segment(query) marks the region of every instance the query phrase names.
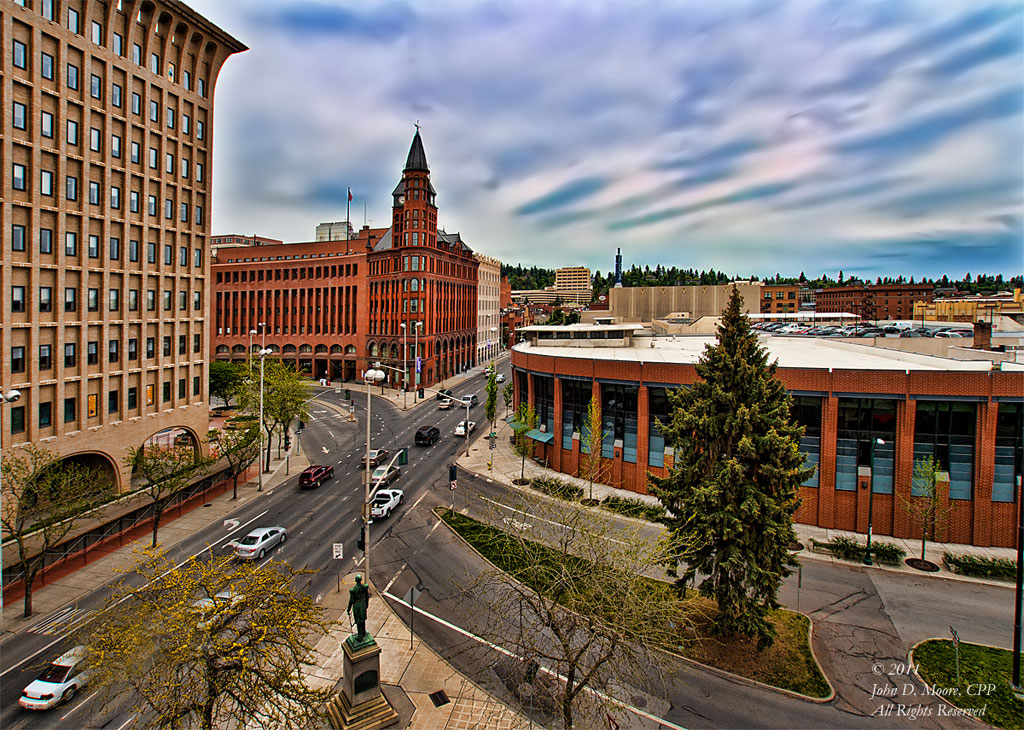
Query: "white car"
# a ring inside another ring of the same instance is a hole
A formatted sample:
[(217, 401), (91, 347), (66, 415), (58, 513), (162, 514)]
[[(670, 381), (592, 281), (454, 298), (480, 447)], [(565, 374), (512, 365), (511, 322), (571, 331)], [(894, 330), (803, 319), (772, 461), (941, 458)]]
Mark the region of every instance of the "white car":
[(404, 492), (399, 489), (390, 489), (386, 490), (379, 490), (374, 497), (371, 507), (371, 518), (383, 518), (389, 516), (392, 511), (400, 504), (404, 501)]
[(456, 436), (464, 436), (467, 434), (467, 430), (471, 433), (475, 428), (477, 422), (463, 420), (455, 427), (454, 434)]
[(277, 526), (273, 527), (255, 529), (235, 544), (234, 555), (242, 559), (262, 559), (268, 550), (280, 543), (284, 543), (286, 539), (286, 531), (284, 527)]
[(88, 671), (79, 671), (79, 666), (84, 659), (86, 650), (84, 646), (77, 646), (52, 662), (41, 675), (24, 689), (18, 703), (21, 707), (31, 710), (47, 710), (62, 702), (70, 700), (74, 695), (88, 680)]
[(501, 383), (505, 382), (506, 378), (504, 374), (502, 373), (497, 373), (495, 377), (495, 382), (497, 383)]

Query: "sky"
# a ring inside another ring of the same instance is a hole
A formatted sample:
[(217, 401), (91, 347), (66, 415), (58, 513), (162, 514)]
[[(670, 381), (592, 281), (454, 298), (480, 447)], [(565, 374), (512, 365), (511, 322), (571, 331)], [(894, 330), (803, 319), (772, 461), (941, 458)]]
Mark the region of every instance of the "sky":
[(517, 0), (483, 1), (185, 0), (251, 49), (227, 60), (215, 88), (212, 234), (255, 234), (291, 241), (312, 241), (318, 222), (345, 220), (347, 189), (353, 190), (352, 224), (390, 225), (392, 199), (418, 121), (437, 197), (439, 226), (460, 234), (472, 249), (507, 263), (551, 267), (582, 265), (609, 272), (620, 246), (625, 266), (665, 265), (755, 275), (935, 276), (985, 273), (1020, 274), (1024, 263), (1024, 3), (975, 0), (674, 0)]

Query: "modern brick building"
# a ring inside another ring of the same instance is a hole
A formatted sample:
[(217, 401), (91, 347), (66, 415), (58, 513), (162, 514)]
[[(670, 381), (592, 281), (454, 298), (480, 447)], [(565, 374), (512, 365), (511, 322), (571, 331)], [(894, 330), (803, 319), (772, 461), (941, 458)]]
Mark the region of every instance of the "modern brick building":
[[(901, 503), (911, 495), (914, 460), (932, 454), (947, 473), (948, 498), (954, 508), (946, 540), (983, 546), (1013, 546), (1021, 477), (1024, 466), (1024, 366), (1016, 363), (940, 358), (823, 339), (770, 337), (764, 340), (771, 360), (778, 359), (778, 375), (794, 399), (793, 416), (807, 429), (800, 445), (816, 474), (803, 485), (797, 521), (822, 527), (867, 532), (869, 489), (874, 491), (873, 529), (875, 534), (920, 537)], [(580, 435), (591, 396), (600, 400), (603, 423), (606, 483), (646, 494), (648, 473), (664, 477), (672, 466), (673, 454), (655, 424), (669, 416), (667, 391), (696, 381), (695, 364), (712, 337), (638, 337), (639, 325), (614, 324), (525, 327), (528, 340), (513, 347), (512, 360), (516, 403), (527, 399), (540, 415), (539, 428), (532, 432), (538, 456), (543, 455), (558, 472), (578, 474), (580, 460)]]
[(207, 285), (210, 265), (209, 228), (214, 88), (223, 62), (246, 47), (177, 0), (37, 0), (3, 3), (0, 14), (3, 41), (2, 246), (0, 325), (0, 388), (21, 390), (21, 401), (1, 407), (3, 448), (31, 443), (105, 468), (118, 491), (127, 490), (131, 477), (122, 462), (129, 449), (156, 435), (185, 432), (198, 444), (208, 428)]
[(770, 285), (766, 284), (761, 287), (760, 313), (794, 313), (800, 310), (800, 287), (796, 285)]
[[(419, 131), (414, 136), (401, 179), (394, 191), (391, 228), (361, 228), (351, 239), (248, 246), (222, 250), (213, 265), (214, 301), (213, 345), (217, 359), (245, 359), (247, 350), (264, 344), (314, 376), (353, 381), (374, 362), (385, 364), (391, 385), (416, 382), (427, 387), (476, 364), (478, 262), (459, 234), (438, 230), (435, 196)], [(418, 376), (414, 377), (417, 349), (420, 360)]]
[(846, 286), (834, 287), (817, 290), (815, 300), (815, 310), (820, 313), (847, 312), (856, 314), (867, 320), (891, 320), (912, 319), (916, 302), (932, 302), (934, 286), (923, 284), (883, 284), (867, 286)]

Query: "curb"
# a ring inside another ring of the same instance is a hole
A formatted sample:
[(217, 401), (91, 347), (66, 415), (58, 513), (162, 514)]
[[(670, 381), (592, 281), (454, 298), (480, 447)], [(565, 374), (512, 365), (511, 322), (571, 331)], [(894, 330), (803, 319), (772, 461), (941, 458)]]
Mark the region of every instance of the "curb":
[[(951, 640), (940, 637), (931, 637), (916, 642), (908, 651), (908, 664), (912, 667), (914, 667), (913, 658), (914, 650), (922, 644), (931, 641), (944, 641), (948, 642)], [(971, 715), (966, 714), (958, 716), (967, 718), (985, 728), (999, 727), (979, 719)], [(962, 711), (967, 708), (962, 708), (955, 705), (948, 700), (941, 694), (931, 695), (938, 698), (943, 703), (957, 711)], [(964, 642), (978, 646), (1002, 650), (1003, 651), (1013, 651), (991, 645), (972, 642)], [(914, 674), (921, 683), (927, 686), (926, 681), (920, 676), (915, 667)]]
[(1003, 581), (996, 581), (961, 575), (944, 569), (934, 573), (912, 570), (904, 570), (898, 567), (878, 564), (871, 566), (865, 566), (861, 563), (843, 560), (834, 556), (817, 553), (809, 549), (797, 553), (798, 555), (820, 561), (848, 567), (861, 567), (914, 577), (923, 577), (931, 579), (946, 579), (971, 584), (978, 584), (1012, 589), (1014, 584)]
[[(813, 620), (805, 614), (798, 612), (808, 619), (808, 645), (813, 659), (819, 671), (831, 690), (826, 698), (816, 698), (783, 688), (777, 687), (696, 661), (668, 649), (656, 649), (659, 651), (677, 658), (686, 663), (701, 669), (705, 669), (731, 680), (736, 680), (769, 690), (782, 693), (798, 699), (819, 704), (826, 704), (832, 702), (836, 696), (835, 689), (820, 664), (814, 652), (812, 640)], [(438, 509), (450, 509), (443, 506), (432, 510), (435, 515), (442, 522), (452, 535), (458, 539), (470, 550), (487, 564), (494, 565), (455, 530), (437, 513)]]

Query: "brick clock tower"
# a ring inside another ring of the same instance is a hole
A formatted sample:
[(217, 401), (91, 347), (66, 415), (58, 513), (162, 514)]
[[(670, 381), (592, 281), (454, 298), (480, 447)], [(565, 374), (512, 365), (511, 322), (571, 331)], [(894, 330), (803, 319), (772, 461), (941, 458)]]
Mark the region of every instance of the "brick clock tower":
[[(392, 228), (367, 251), (368, 277), (368, 330), (366, 336), (367, 361), (386, 365), (390, 383), (395, 386), (432, 386), (475, 365), (477, 298), (477, 264), (472, 251), (457, 234), (438, 230), (436, 198), (421, 137), (417, 127), (400, 180), (393, 192)], [(415, 370), (417, 353), (420, 359), (419, 373)]]

